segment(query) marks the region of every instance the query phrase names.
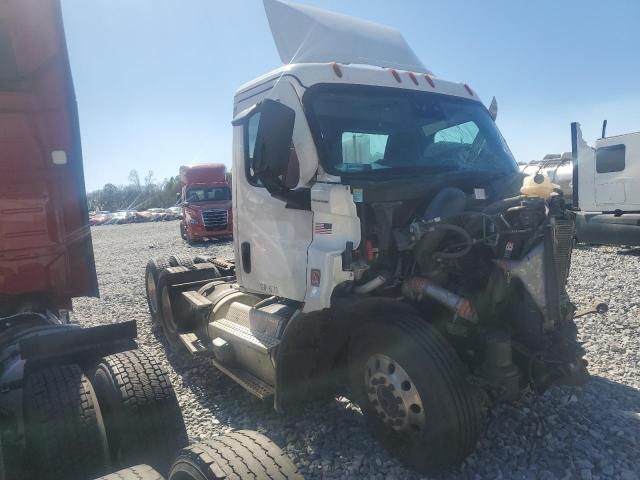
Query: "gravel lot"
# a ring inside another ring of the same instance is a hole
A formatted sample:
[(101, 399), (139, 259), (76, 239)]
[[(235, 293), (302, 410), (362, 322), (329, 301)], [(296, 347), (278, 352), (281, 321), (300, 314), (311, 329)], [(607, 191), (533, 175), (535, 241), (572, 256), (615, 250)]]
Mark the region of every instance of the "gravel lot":
[[(590, 315), (579, 320), (580, 335), (585, 344), (593, 378), (585, 387), (555, 387), (541, 396), (527, 396), (517, 403), (499, 406), (491, 412), (488, 427), (475, 452), (461, 465), (444, 474), (441, 478), (513, 478), (534, 479), (573, 478), (592, 479), (605, 478), (640, 479), (640, 251), (608, 247), (582, 247), (575, 250), (570, 279), (570, 293), (580, 309), (600, 299), (609, 303), (610, 311), (606, 316)], [(399, 479), (422, 478), (403, 467), (377, 444), (368, 433), (358, 408), (343, 397), (315, 401), (283, 415), (275, 413), (270, 402), (261, 402), (202, 361), (166, 354), (162, 344), (151, 329), (144, 292), (144, 269), (148, 258), (179, 253), (195, 255), (205, 252), (225, 258), (232, 257), (232, 245), (227, 243), (190, 247), (180, 239), (177, 222), (98, 226), (92, 230), (101, 299), (80, 298), (74, 301), (74, 320), (86, 326), (135, 319), (138, 325), (139, 343), (164, 360), (177, 393), (191, 439), (197, 440), (215, 436), (231, 428), (256, 429), (266, 434), (287, 451), (307, 478), (354, 478)]]

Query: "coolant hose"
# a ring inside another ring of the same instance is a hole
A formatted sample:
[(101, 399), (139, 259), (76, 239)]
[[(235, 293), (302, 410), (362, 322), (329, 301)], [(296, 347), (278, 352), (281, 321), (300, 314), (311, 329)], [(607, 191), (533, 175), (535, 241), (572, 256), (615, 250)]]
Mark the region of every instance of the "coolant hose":
[(384, 285), (387, 281), (386, 274), (382, 273), (377, 276), (371, 280), (361, 285), (359, 285), (353, 288), (353, 292), (357, 294), (366, 294)]
[(429, 297), (453, 311), (458, 316), (474, 323), (478, 321), (477, 313), (469, 300), (437, 285), (428, 279), (423, 277), (413, 277), (403, 284), (403, 294), (407, 297), (414, 300), (419, 298), (424, 295)]

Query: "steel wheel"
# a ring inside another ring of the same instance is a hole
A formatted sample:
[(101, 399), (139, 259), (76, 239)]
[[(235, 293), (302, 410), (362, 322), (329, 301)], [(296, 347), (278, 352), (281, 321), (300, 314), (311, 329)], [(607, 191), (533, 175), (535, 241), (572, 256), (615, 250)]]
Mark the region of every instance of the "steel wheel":
[(364, 378), (368, 398), (381, 420), (394, 430), (400, 432), (416, 433), (424, 429), (426, 418), (423, 403), (415, 384), (402, 366), (389, 357), (381, 354), (375, 354), (367, 359)]
[(381, 318), (367, 318), (365, 326), (353, 336), (348, 351), (349, 372), (354, 398), (361, 408), (364, 417), (375, 436), (405, 463), (422, 472), (433, 474), (445, 467), (463, 460), (475, 447), (480, 431), (483, 413), (482, 393), (466, 381), (466, 369), (451, 346), (434, 327), (419, 317), (393, 311)]

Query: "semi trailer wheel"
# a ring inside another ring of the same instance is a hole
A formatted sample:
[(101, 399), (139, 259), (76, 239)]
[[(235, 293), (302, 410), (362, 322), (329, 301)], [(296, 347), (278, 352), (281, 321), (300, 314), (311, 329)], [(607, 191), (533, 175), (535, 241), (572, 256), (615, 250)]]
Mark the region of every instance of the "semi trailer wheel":
[(404, 314), (387, 321), (373, 321), (349, 346), (349, 373), (356, 400), (376, 437), (406, 464), (423, 472), (434, 473), (448, 465), (462, 461), (474, 448), (480, 435), (483, 416), (482, 394), (465, 381), (465, 370), (455, 352), (437, 330), (418, 317)]
[(156, 358), (142, 350), (133, 350), (104, 357), (92, 371), (92, 380), (103, 412), (107, 435), (111, 449), (111, 457), (114, 467), (122, 468), (141, 463), (148, 463), (162, 472), (166, 471), (175, 452), (186, 445), (187, 437), (182, 415), (173, 389), (166, 373)]
[(180, 331), (179, 326), (179, 322), (181, 314), (177, 304), (177, 298), (172, 293), (170, 287), (170, 276), (165, 272), (160, 276), (158, 284), (158, 294), (161, 324), (164, 335), (171, 349), (178, 352), (183, 350), (184, 346), (179, 338)]
[(109, 450), (101, 412), (94, 390), (89, 380), (77, 365), (62, 365), (28, 373), (25, 381), (23, 401), (25, 419), (26, 443), (25, 469), (31, 472), (37, 480), (55, 479), (84, 480), (101, 475), (109, 471)]
[(161, 322), (164, 334), (171, 348), (176, 351), (181, 351), (185, 348), (178, 336), (185, 331), (191, 331), (197, 327), (196, 318), (191, 314), (188, 304), (181, 298), (181, 292), (190, 288), (183, 286), (192, 282), (212, 281), (220, 276), (220, 272), (215, 265), (207, 263), (193, 264), (190, 270), (184, 269), (172, 272), (165, 270), (159, 276), (157, 287)]
[(169, 264), (174, 267), (179, 266), (190, 267), (194, 265), (193, 258), (187, 255), (183, 255), (177, 254), (179, 255), (171, 255), (169, 258)]
[(147, 300), (153, 324), (160, 324), (160, 320), (161, 312), (159, 308), (158, 291), (157, 287), (159, 275), (162, 271), (170, 266), (169, 260), (162, 258), (149, 259), (146, 266), (145, 277), (145, 283)]
[(95, 479), (96, 480), (166, 480), (163, 476), (150, 466), (142, 464), (144, 465), (138, 465), (124, 469), (118, 471)]
[(260, 433), (246, 430), (241, 430), (228, 433), (212, 440), (194, 445), (182, 450), (172, 465), (169, 475), (169, 480), (241, 480), (247, 478), (282, 480), (303, 479), (295, 466), (276, 444)]

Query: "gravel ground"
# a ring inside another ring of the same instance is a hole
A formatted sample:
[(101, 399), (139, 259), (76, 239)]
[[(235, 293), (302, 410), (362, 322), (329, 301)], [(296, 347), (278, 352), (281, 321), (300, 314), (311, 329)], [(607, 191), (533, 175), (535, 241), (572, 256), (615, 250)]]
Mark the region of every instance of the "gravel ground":
[[(579, 478), (583, 479), (618, 478), (629, 480), (640, 478), (640, 300), (640, 251), (608, 247), (584, 247), (575, 250), (570, 279), (570, 293), (580, 309), (600, 300), (610, 303), (610, 312), (604, 316), (590, 315), (578, 320), (581, 340), (585, 342), (592, 379), (583, 387), (554, 387), (541, 396), (527, 396), (516, 403), (501, 405), (491, 412), (487, 430), (474, 453), (461, 465), (442, 475), (444, 479), (518, 478), (527, 479)], [(166, 354), (161, 341), (151, 329), (144, 292), (144, 269), (148, 258), (176, 253), (195, 255), (205, 252), (224, 258), (232, 257), (232, 245), (225, 243), (190, 247), (180, 239), (177, 222), (103, 226), (92, 229), (101, 299), (80, 298), (74, 301), (74, 320), (86, 326), (135, 319), (138, 325), (139, 343), (163, 359), (180, 401), (190, 437), (196, 441), (220, 434), (229, 429), (247, 428), (262, 431), (284, 448), (307, 478), (347, 478), (404, 479), (422, 478), (397, 463), (368, 433), (358, 408), (343, 397), (314, 401), (286, 414), (276, 414), (269, 402), (261, 402), (202, 361)]]

